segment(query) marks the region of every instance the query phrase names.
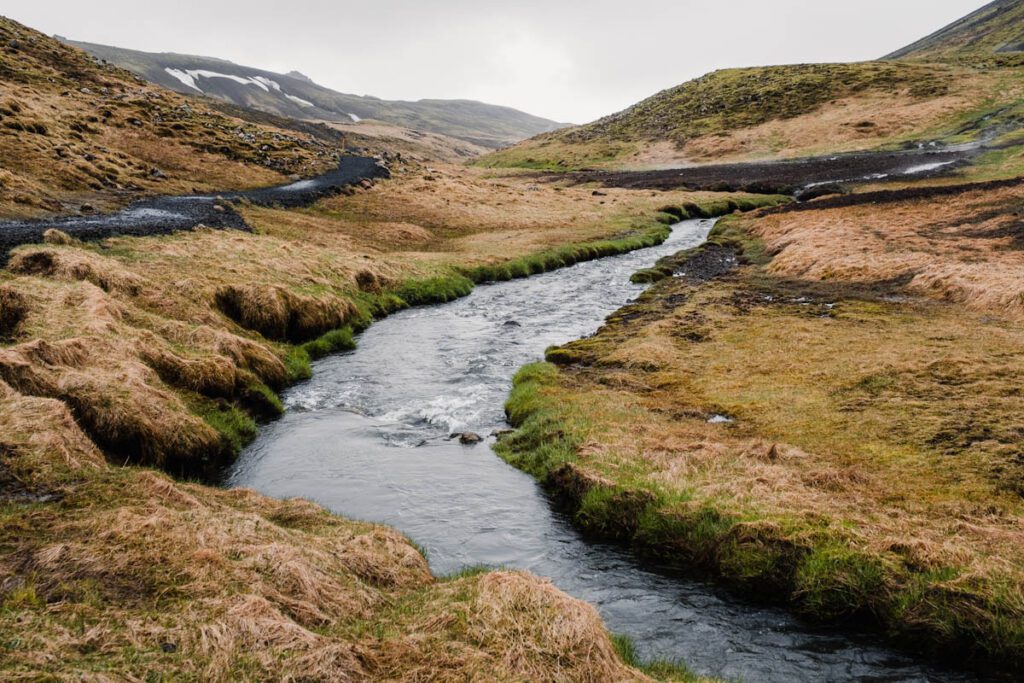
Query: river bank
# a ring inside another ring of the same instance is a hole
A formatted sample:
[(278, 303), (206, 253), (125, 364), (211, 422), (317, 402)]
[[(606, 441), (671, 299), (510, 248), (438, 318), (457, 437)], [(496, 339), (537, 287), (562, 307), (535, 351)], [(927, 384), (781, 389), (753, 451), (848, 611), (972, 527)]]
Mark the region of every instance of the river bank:
[(612, 315), (597, 335), (549, 351), (549, 363), (522, 369), (506, 410), (518, 430), (497, 446), (504, 458), (541, 479), (567, 502), (575, 524), (592, 535), (632, 545), (648, 557), (691, 571), (708, 572), (742, 592), (781, 603), (821, 621), (873, 623), (896, 642), (984, 670), (1017, 671), (1024, 651), (1021, 595), (1019, 447), (1020, 286), (1015, 213), (1019, 184), (962, 188), (939, 203), (913, 195), (881, 205), (813, 201), (798, 208), (721, 222), (707, 247), (663, 261), (641, 278), (660, 281), (633, 304)]
[[(662, 196), (536, 188), (518, 180), (490, 180), (451, 169), (400, 178), (301, 210), (243, 205), (239, 210), (254, 232), (199, 230), (152, 237), (115, 237), (88, 244), (71, 239), (17, 248), (0, 278), (4, 341), (0, 353), (3, 472), (0, 630), (11, 635), (3, 666), (14, 675), (170, 671), (208, 678), (260, 677), (270, 671), (340, 678), (464, 677), (481, 673), (506, 678), (566, 676), (580, 680), (643, 679), (643, 674), (623, 664), (624, 641), (611, 642), (594, 610), (531, 576), (506, 572), (473, 573), (447, 580), (434, 579), (416, 548), (395, 532), (330, 516), (316, 506), (182, 483), (165, 475), (214, 478), (257, 431), (257, 422), (282, 410), (275, 391), (309, 374), (309, 358), (351, 345), (351, 330), (394, 308), (464, 295), (475, 279), (516, 277), (653, 243), (665, 238), (669, 216), (657, 217)], [(673, 201), (720, 202), (720, 196), (680, 193)]]

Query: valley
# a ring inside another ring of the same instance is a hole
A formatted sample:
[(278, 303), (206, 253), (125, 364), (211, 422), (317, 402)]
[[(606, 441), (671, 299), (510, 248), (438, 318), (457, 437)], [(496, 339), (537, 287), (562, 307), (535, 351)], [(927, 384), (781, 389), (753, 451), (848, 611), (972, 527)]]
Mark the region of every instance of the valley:
[(0, 604), (0, 678), (15, 680), (535, 680), (570, 681), (1013, 680), (1024, 666), (1024, 403), (1024, 251), (1024, 97), (1017, 0), (1000, 0), (880, 61), (725, 69), (669, 89), (591, 124), (568, 127), (512, 109), (459, 100), (388, 101), (336, 93), (303, 77), (177, 53), (148, 53), (55, 38), (0, 16)]

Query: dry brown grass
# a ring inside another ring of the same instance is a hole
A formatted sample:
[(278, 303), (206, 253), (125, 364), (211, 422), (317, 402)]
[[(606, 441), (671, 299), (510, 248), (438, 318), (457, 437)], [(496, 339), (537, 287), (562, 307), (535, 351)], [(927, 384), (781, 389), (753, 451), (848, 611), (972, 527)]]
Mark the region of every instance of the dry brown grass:
[(776, 274), (810, 279), (872, 282), (908, 278), (908, 288), (913, 292), (1018, 319), (1024, 312), (1024, 227), (1020, 218), (1024, 208), (1024, 190), (1016, 186), (1000, 190), (969, 192), (939, 201), (923, 200), (879, 206), (864, 206), (771, 216), (759, 221), (752, 229), (775, 255), (769, 271)]
[(366, 138), (415, 162), (436, 162), (459, 163), (487, 153), (490, 149), (459, 139), (436, 133), (414, 130), (396, 125), (373, 120), (364, 120), (356, 123), (323, 122), (328, 126), (356, 138)]
[(521, 574), (488, 574), (440, 584), (430, 574), (424, 559), (405, 538), (385, 528), (342, 520), (306, 501), (274, 501), (245, 490), (225, 491), (176, 483), (159, 473), (109, 467), (60, 401), (23, 397), (0, 382), (0, 447), (3, 484), (0, 491), (0, 631), (6, 635), (0, 675), (6, 679), (70, 678), (140, 680), (156, 674), (177, 679), (366, 681), (373, 680), (644, 680), (620, 663), (593, 609), (567, 597), (540, 580)]
[(6, 327), (2, 332), (12, 345), (0, 351), (0, 375), (23, 393), (66, 400), (86, 431), (119, 462), (131, 461), (189, 471), (188, 464), (224, 460), (237, 445), (234, 434), (224, 435), (224, 419), (238, 420), (233, 405), (261, 414), (270, 410), (253, 386), (282, 387), (288, 381), (287, 350), (274, 342), (303, 342), (353, 322), (365, 297), (408, 280), (451, 272), (451, 267), (502, 261), (553, 246), (615, 236), (647, 224), (658, 207), (700, 198), (699, 194), (614, 191), (599, 198), (582, 188), (538, 187), (523, 179), (485, 179), (479, 172), (448, 165), (430, 170), (433, 180), (423, 180), (423, 170), (412, 168), (369, 192), (327, 200), (310, 209), (295, 211), (247, 207), (241, 209), (257, 233), (205, 230), (151, 238), (111, 238), (98, 245), (83, 244), (51, 231), (45, 245), (20, 247), (11, 257), (0, 296)]
[[(206, 466), (229, 457), (243, 411), (259, 413), (260, 387), (280, 388), (294, 377), (287, 344), (345, 324), (370, 294), (415, 279), (452, 272), (454, 266), (496, 262), (549, 246), (618, 235), (650, 224), (656, 208), (700, 198), (682, 193), (612, 193), (600, 198), (581, 188), (534, 187), (528, 179), (489, 179), (451, 165), (428, 171), (410, 166), (393, 181), (301, 211), (241, 207), (256, 233), (202, 230), (152, 238), (113, 238), (88, 245), (51, 233), (45, 244), (20, 247), (0, 276), (0, 302), (10, 323), (0, 350), (0, 524), (0, 632), (21, 634), (0, 665), (4, 676), (142, 677), (148, 671), (205, 679), (429, 680), (643, 680), (620, 662), (595, 612), (531, 576), (501, 573), (436, 583), (419, 554), (395, 533), (334, 518), (312, 505), (174, 483), (163, 475), (119, 466), (134, 462), (192, 475), (210, 475)], [(427, 182), (445, 186), (445, 192), (420, 191)]]

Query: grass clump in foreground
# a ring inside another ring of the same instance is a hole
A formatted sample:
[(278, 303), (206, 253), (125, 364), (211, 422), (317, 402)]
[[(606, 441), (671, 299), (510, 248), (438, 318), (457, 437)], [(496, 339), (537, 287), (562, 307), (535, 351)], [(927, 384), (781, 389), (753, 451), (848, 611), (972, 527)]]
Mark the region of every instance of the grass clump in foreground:
[(642, 674), (621, 661), (594, 608), (560, 593), (547, 582), (517, 572), (467, 572), (444, 581), (432, 577), (424, 558), (406, 538), (384, 527), (341, 519), (304, 500), (273, 500), (245, 490), (224, 490), (173, 481), (161, 472), (110, 465), (60, 401), (22, 396), (0, 381), (0, 449), (1, 453), (0, 562), (0, 679), (107, 678), (225, 680), (311, 679), (318, 680), (407, 680), (425, 675), (442, 680), (639, 680)]
[[(693, 277), (667, 278), (612, 316), (596, 336), (548, 352), (550, 362), (526, 367), (517, 376), (506, 410), (517, 431), (497, 444), (501, 456), (544, 481), (569, 505), (580, 528), (600, 537), (626, 542), (662, 563), (710, 572), (744, 593), (783, 602), (818, 620), (873, 622), (898, 641), (940, 655), (969, 657), (980, 665), (1012, 670), (1024, 664), (1024, 503), (1020, 487), (1021, 366), (998, 359), (1016, 358), (1024, 346), (1014, 301), (997, 296), (1001, 269), (986, 266), (989, 288), (983, 295), (976, 280), (962, 305), (922, 298), (916, 293), (943, 292), (941, 278), (966, 256), (994, 260), (1004, 269), (1024, 268), (1017, 253), (978, 237), (977, 223), (993, 220), (984, 208), (1006, 201), (1002, 194), (948, 201), (940, 207), (902, 206), (873, 219), (869, 209), (810, 211), (724, 221), (711, 241), (748, 250), (744, 260), (708, 282)], [(852, 229), (902, 235), (903, 223), (920, 237), (923, 218), (947, 225), (952, 215), (962, 225), (954, 235), (946, 228), (931, 253), (928, 288), (894, 270), (914, 263), (915, 239), (880, 239), (879, 256), (869, 255), (878, 279), (866, 283), (843, 276), (849, 249), (873, 248)], [(821, 241), (814, 231), (845, 229), (848, 240)], [(816, 271), (805, 264), (828, 262), (829, 270)], [(712, 415), (727, 415), (729, 423), (709, 423)]]

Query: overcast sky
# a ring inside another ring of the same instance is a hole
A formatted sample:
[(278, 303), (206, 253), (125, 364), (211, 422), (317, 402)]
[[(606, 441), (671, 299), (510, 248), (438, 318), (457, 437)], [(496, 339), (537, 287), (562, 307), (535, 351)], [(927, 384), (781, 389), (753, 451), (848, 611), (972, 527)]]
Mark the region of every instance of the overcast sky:
[(300, 70), (321, 84), (343, 92), (374, 95), (390, 99), (466, 98), (507, 105), (563, 122), (581, 123), (618, 110), (661, 90), (720, 67), (874, 59), (939, 28), (982, 5), (986, 0), (617, 0), (293, 0), (173, 0), (158, 3), (135, 0), (3, 0), (0, 12), (45, 33), (147, 51), (169, 51), (214, 56), (274, 71)]

